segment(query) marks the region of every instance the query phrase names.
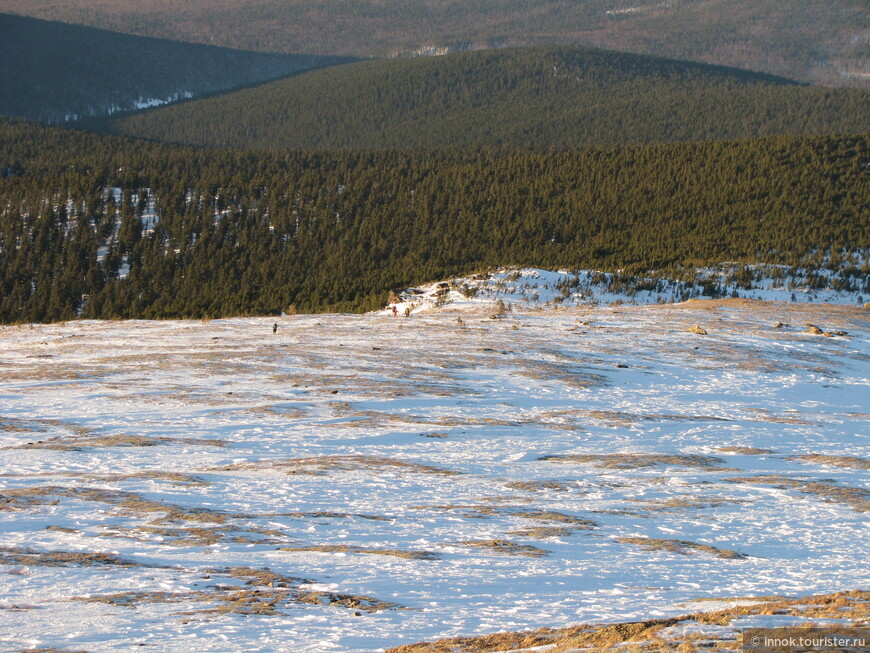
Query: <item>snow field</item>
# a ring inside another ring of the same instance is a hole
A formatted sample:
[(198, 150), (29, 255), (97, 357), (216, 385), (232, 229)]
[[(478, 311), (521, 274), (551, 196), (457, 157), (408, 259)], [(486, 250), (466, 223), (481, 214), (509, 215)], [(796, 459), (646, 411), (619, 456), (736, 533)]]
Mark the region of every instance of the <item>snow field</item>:
[[(683, 614), (692, 600), (820, 593), (866, 587), (870, 357), (867, 311), (855, 307), (726, 301), (638, 307), (580, 306), (547, 311), (519, 305), (494, 320), (494, 296), (397, 317), (387, 314), (230, 319), (205, 322), (85, 322), (0, 328), (0, 579), (0, 649), (46, 647), (119, 652), (140, 644), (167, 651), (374, 651), (423, 639), (599, 621), (617, 621)], [(848, 335), (828, 337), (806, 333), (806, 322)], [(708, 547), (675, 551), (673, 541)], [(696, 323), (708, 331), (706, 337), (684, 331)]]

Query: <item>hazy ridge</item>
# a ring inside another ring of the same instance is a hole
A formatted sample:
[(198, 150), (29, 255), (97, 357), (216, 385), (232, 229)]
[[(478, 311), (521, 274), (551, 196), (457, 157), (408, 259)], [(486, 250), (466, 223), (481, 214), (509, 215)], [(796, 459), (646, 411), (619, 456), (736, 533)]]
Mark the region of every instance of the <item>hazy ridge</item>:
[(588, 45), (759, 70), (815, 83), (866, 86), (870, 75), (870, 19), (866, 2), (857, 0), (675, 0), (664, 3), (657, 0), (480, 0), (470, 4), (445, 0), (398, 0), (387, 3), (376, 0), (196, 0), (180, 3), (157, 0), (105, 0), (97, 6), (90, 0), (1, 0), (0, 10), (135, 34), (218, 45), (240, 49), (335, 55), (376, 56), (407, 55), (459, 49), (541, 44)]

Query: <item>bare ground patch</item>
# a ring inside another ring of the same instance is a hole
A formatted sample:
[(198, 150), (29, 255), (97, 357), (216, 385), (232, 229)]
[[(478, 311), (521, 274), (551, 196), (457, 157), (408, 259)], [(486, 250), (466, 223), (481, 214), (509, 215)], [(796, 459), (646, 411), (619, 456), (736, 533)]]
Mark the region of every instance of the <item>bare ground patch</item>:
[(870, 512), (870, 490), (842, 485), (832, 481), (823, 481), (774, 475), (759, 475), (728, 478), (723, 480), (730, 482), (768, 485), (780, 489), (793, 489), (805, 494), (814, 495), (829, 503), (839, 503), (847, 505), (857, 512)]
[(620, 537), (616, 540), (623, 543), (636, 545), (652, 551), (661, 550), (686, 555), (691, 555), (695, 553), (707, 553), (723, 559), (744, 559), (749, 556), (735, 551), (698, 543), (686, 540), (649, 538), (643, 537)]

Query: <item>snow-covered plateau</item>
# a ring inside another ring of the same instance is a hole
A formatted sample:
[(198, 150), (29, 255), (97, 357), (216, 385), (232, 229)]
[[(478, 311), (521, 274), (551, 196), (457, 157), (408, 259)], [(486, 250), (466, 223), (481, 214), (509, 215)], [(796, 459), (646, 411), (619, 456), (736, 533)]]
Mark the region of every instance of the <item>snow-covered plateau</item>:
[[(436, 638), (678, 615), (777, 595), (795, 597), (870, 587), (868, 530), (870, 447), (870, 311), (851, 298), (839, 304), (729, 298), (642, 305), (597, 291), (597, 303), (579, 301), (592, 286), (582, 279), (565, 290), (541, 270), (485, 278), (493, 287), (447, 282), (395, 297), (395, 308), (368, 315), (309, 315), (193, 321), (76, 322), (0, 327), (0, 650), (366, 652)], [(795, 623), (796, 617), (770, 615), (708, 630)]]

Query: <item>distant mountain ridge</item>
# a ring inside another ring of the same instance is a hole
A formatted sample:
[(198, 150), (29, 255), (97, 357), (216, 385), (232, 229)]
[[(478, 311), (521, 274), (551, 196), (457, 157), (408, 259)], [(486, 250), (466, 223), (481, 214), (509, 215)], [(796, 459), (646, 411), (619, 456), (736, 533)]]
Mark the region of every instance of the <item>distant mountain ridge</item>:
[(218, 45), (245, 50), (384, 57), (483, 48), (531, 45), (583, 45), (732, 66), (777, 74), (807, 82), (841, 86), (870, 86), (870, 5), (864, 0), (563, 0), (477, 0), (463, 3), (452, 0), (203, 0), (100, 0), (0, 0), (0, 11), (9, 12), (147, 36)]
[(318, 70), (238, 92), (104, 121), (102, 127), (113, 133), (195, 145), (252, 148), (352, 149), (356, 148), (512, 146), (554, 148), (749, 138), (780, 134), (828, 134), (870, 132), (870, 90), (810, 87), (782, 78), (731, 68), (588, 48), (535, 47), (464, 52), (439, 57), (366, 61)]
[(4, 14), (0, 15), (0, 114), (9, 116), (55, 123), (138, 108), (253, 84), (336, 62), (348, 62), (348, 58), (235, 51), (224, 48), (127, 35), (97, 29)]

